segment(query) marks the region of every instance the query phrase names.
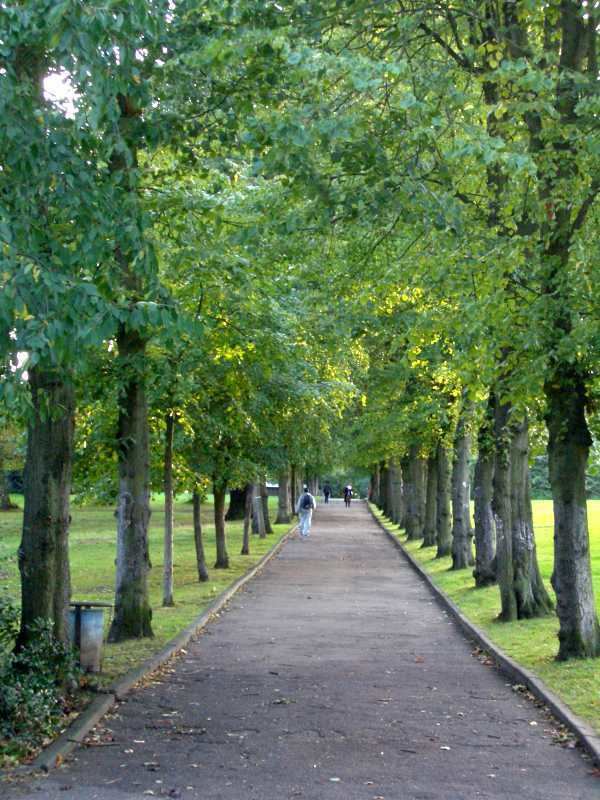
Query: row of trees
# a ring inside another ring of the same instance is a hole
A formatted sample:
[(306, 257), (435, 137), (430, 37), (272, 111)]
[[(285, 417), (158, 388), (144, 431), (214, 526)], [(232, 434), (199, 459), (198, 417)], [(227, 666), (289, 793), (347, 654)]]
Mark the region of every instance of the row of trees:
[[(340, 430), (347, 456), (367, 467), (385, 461), (392, 484), (399, 464), (409, 487), (409, 532), (433, 534), (433, 496), (437, 497), (435, 535), (460, 569), (470, 561), (465, 470), (472, 441), (478, 438), (477, 535), (497, 536), (495, 573), (501, 581), (504, 616), (546, 613), (549, 605), (537, 573), (525, 478), (529, 443), (547, 445), (555, 513), (555, 587), (560, 625), (560, 658), (600, 653), (600, 635), (591, 582), (584, 480), (593, 430), (598, 357), (597, 278), (599, 176), (597, 8), (585, 0), (461, 0), (451, 4), (425, 0), (376, 4), (360, 0), (181, 2), (87, 3), (38, 1), (6, 7), (0, 70), (3, 290), (0, 308), (6, 364), (26, 351), (28, 381), (7, 367), (2, 387), (6, 407), (28, 397), (27, 505), (21, 559), (24, 582), (35, 579), (40, 606), (24, 606), (24, 619), (64, 607), (68, 577), (49, 576), (48, 563), (65, 564), (72, 449), (90, 484), (105, 481), (115, 451), (118, 463), (118, 589), (114, 636), (145, 634), (150, 624), (145, 593), (148, 469), (163, 447), (149, 446), (159, 435), (175, 436), (175, 472), (188, 488), (202, 475), (211, 479), (218, 499), (228, 483), (241, 486), (262, 473), (308, 464), (312, 474), (326, 461), (332, 434)], [(71, 88), (69, 109), (47, 100), (41, 87), (49, 73), (62, 75)], [(488, 581), (492, 559), (478, 547), (477, 580)], [(43, 572), (36, 574), (36, 552), (48, 552)], [(357, 417), (354, 437), (347, 437), (349, 414)]]
[[(357, 308), (357, 334), (369, 355), (370, 368), (362, 378), (364, 409), (356, 430), (358, 454), (366, 467), (370, 455), (376, 499), (409, 534), (451, 556), (454, 570), (471, 566), (467, 461), (472, 448), (478, 451), (474, 490), (477, 584), (498, 578), (504, 620), (546, 614), (551, 606), (537, 569), (529, 494), (528, 463), (530, 444), (547, 447), (554, 512), (555, 559), (552, 580), (560, 626), (559, 658), (600, 655), (600, 633), (592, 586), (586, 504), (586, 471), (594, 426), (598, 355), (597, 284), (599, 160), (597, 8), (593, 2), (462, 2), (450, 4), (422, 1), (365, 8), (346, 25), (331, 5), (337, 31), (335, 47), (363, 52), (369, 101), (363, 120), (374, 155), (352, 179), (354, 198), (369, 198), (369, 212), (377, 202), (375, 252), (369, 249), (371, 308)], [(350, 248), (363, 255), (364, 249), (351, 232)], [(406, 489), (402, 508), (400, 472)]]
[[(276, 245), (277, 225), (259, 226), (280, 200), (278, 185), (263, 179), (252, 166), (255, 151), (244, 144), (245, 119), (258, 96), (266, 108), (272, 100), (276, 52), (271, 43), (277, 27), (269, 9), (250, 3), (237, 11), (227, 4), (151, 2), (78, 3), (40, 0), (3, 7), (0, 62), (0, 126), (2, 282), (0, 324), (4, 366), (1, 383), (5, 417), (13, 430), (26, 426), (25, 505), (19, 561), (22, 589), (21, 628), (16, 647), (26, 645), (35, 619), (52, 619), (55, 637), (64, 640), (70, 588), (68, 541), (71, 491), (110, 498), (116, 505), (116, 588), (111, 640), (152, 635), (148, 585), (148, 529), (150, 488), (166, 492), (164, 604), (173, 603), (173, 493), (180, 488), (193, 492), (199, 579), (206, 579), (198, 506), (206, 490), (214, 492), (218, 568), (228, 567), (224, 520), (226, 489), (260, 483), (267, 471), (279, 475), (282, 488), (279, 522), (289, 520), (292, 495), (299, 479), (320, 466), (331, 428), (350, 394), (344, 354), (322, 314), (323, 306), (297, 257)], [(254, 519), (264, 528), (257, 506)]]

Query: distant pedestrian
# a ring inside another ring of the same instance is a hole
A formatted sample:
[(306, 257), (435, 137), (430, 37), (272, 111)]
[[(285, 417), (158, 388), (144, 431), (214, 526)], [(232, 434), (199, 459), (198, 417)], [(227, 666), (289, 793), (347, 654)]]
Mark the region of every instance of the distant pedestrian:
[(352, 486), (349, 484), (344, 487), (344, 498), (345, 506), (349, 508), (351, 504), (351, 500), (353, 495)]
[(324, 501), (326, 505), (327, 504), (329, 503), (329, 499), (332, 493), (332, 491), (331, 486), (327, 483), (326, 483), (323, 488)]
[(303, 488), (303, 492), (298, 499), (296, 507), (296, 512), (299, 517), (299, 527), (301, 538), (307, 538), (310, 533), (312, 517), (312, 512), (316, 507), (316, 503), (315, 499), (308, 489), (307, 484)]

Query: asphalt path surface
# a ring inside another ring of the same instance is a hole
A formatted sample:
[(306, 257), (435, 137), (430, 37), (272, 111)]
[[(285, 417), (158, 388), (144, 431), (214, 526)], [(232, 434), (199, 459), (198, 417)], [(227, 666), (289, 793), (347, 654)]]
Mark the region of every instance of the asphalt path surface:
[(600, 796), (600, 782), (585, 756), (556, 744), (553, 723), (529, 700), (513, 690), (502, 675), (473, 654), (472, 647), (374, 523), (363, 504), (355, 503), (347, 510), (339, 500), (317, 509), (310, 538), (292, 540), (167, 671), (127, 697), (65, 765), (44, 777), (15, 784), (0, 784), (0, 796), (22, 800), (135, 800), (155, 796), (206, 800), (464, 800), (518, 797), (522, 800), (591, 800)]

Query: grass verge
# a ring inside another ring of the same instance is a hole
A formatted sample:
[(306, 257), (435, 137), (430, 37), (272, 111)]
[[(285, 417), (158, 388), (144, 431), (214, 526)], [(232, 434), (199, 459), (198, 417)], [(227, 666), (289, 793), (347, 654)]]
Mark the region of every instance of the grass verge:
[[(107, 685), (156, 653), (199, 615), (220, 594), (260, 560), (282, 537), (289, 529), (290, 525), (274, 525), (274, 533), (263, 539), (253, 535), (250, 543), (251, 555), (240, 556), (243, 522), (227, 522), (227, 540), (230, 563), (229, 569), (213, 569), (216, 553), (212, 505), (207, 504), (202, 507), (203, 534), (210, 580), (199, 584), (196, 569), (191, 502), (179, 502), (175, 504), (174, 555), (174, 607), (162, 607), (163, 528), (165, 515), (159, 503), (153, 503), (149, 535), (150, 556), (152, 565), (149, 581), (150, 597), (153, 610), (153, 638), (103, 645), (103, 672), (98, 678), (99, 685)], [(116, 524), (112, 507), (73, 507), (70, 540), (72, 595), (73, 600), (114, 601)], [(18, 600), (20, 594), (17, 554), (21, 534), (22, 510), (0, 513), (0, 589)], [(270, 498), (273, 519), (278, 498)], [(106, 633), (111, 620), (106, 615), (105, 628)], [(0, 763), (4, 749), (0, 741)]]
[[(481, 629), (512, 658), (539, 676), (576, 714), (585, 719), (600, 733), (600, 659), (577, 660), (566, 662), (556, 662), (558, 622), (555, 614), (546, 618), (505, 623), (498, 621), (500, 602), (498, 588), (493, 586), (482, 589), (475, 588), (471, 569), (452, 571), (450, 558), (435, 559), (435, 548), (421, 548), (421, 542), (408, 542), (402, 530), (385, 518), (373, 505), (373, 510), (391, 532), (398, 536), (409, 553), (430, 575), (438, 587), (444, 591), (470, 620)], [(539, 565), (549, 592), (554, 596), (550, 583), (553, 555), (552, 501), (533, 501), (534, 523)], [(592, 500), (588, 502), (593, 578), (597, 607), (600, 615), (600, 500)]]

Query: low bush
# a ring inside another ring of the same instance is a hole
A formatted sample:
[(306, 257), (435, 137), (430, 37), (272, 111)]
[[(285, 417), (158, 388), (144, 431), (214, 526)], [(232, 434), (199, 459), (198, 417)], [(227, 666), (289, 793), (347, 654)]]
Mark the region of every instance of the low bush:
[(53, 636), (51, 620), (39, 620), (32, 626), (30, 642), (16, 653), (11, 649), (18, 631), (19, 621), (19, 611), (7, 597), (0, 599), (0, 751), (5, 761), (22, 756), (39, 746), (45, 738), (53, 734), (59, 722), (69, 710), (73, 693), (79, 684), (80, 673), (71, 647), (59, 641)]

